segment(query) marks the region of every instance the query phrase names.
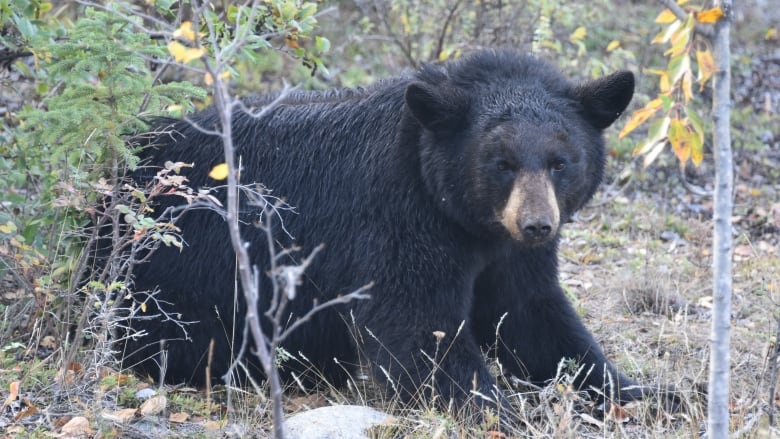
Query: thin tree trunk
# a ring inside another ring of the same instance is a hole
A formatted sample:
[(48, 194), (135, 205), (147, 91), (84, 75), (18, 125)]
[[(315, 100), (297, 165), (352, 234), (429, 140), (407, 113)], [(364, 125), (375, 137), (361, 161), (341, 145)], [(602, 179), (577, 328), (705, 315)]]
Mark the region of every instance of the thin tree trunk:
[(730, 359), (729, 348), (732, 278), (731, 256), (732, 252), (732, 205), (733, 169), (730, 133), (730, 24), (732, 16), (732, 0), (716, 0), (715, 4), (723, 10), (724, 16), (715, 25), (715, 31), (713, 39), (713, 49), (716, 71), (714, 78), (713, 112), (714, 130), (713, 136), (716, 170), (716, 181), (714, 197), (713, 266), (713, 309), (711, 335), (711, 352), (709, 376), (708, 437), (713, 439), (728, 438), (729, 430), (729, 371)]

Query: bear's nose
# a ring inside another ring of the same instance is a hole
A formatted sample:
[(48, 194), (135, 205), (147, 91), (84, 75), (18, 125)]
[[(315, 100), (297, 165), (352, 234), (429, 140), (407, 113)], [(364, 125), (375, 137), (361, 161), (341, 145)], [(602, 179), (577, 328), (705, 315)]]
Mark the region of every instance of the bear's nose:
[(536, 218), (525, 221), (522, 225), (523, 234), (527, 239), (539, 241), (548, 237), (552, 230), (552, 224), (550, 218)]

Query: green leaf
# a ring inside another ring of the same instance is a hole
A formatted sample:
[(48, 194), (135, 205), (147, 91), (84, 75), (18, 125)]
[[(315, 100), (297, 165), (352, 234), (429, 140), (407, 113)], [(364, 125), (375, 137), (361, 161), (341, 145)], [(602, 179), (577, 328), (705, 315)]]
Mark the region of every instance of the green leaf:
[(330, 50), (330, 41), (326, 38), (318, 36), (316, 36), (315, 39), (315, 46), (317, 53), (321, 54), (326, 53)]

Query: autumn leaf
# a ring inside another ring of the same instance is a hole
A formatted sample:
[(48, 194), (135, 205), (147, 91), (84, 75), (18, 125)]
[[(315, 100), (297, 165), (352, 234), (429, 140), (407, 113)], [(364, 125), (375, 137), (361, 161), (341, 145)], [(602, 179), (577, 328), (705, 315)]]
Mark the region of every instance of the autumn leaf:
[(682, 77), (686, 72), (690, 71), (691, 67), (691, 62), (689, 56), (684, 53), (679, 55), (672, 58), (669, 62), (668, 69), (670, 80), (672, 84), (677, 83)]
[(105, 412), (101, 413), (101, 418), (108, 421), (113, 422), (121, 424), (126, 424), (133, 420), (137, 414), (137, 410), (133, 408), (125, 408), (110, 412)]
[(634, 155), (642, 155), (648, 153), (657, 143), (663, 141), (664, 144), (667, 136), (671, 119), (669, 116), (654, 121), (649, 127), (647, 139), (634, 150)]
[[(212, 76), (210, 73), (206, 73), (204, 79), (205, 84), (209, 86), (213, 85), (214, 81)], [(222, 80), (227, 80), (231, 75), (230, 71), (225, 71), (221, 73), (217, 76)]]
[(570, 42), (575, 43), (582, 40), (586, 37), (587, 33), (587, 29), (583, 26), (579, 26), (574, 32), (573, 31), (569, 38)]
[(192, 28), (192, 23), (189, 21), (184, 21), (178, 29), (174, 31), (173, 36), (175, 38), (181, 38), (185, 39), (189, 41), (195, 41), (195, 34)]
[(703, 137), (695, 133), (690, 135), (690, 141), (691, 159), (695, 166), (699, 166), (703, 160)]
[(621, 44), (619, 40), (613, 40), (607, 45), (606, 50), (607, 52), (611, 52), (615, 50), (620, 47)]
[(38, 408), (33, 405), (30, 401), (25, 398), (24, 403), (25, 408), (14, 416), (14, 421), (18, 421), (22, 419), (33, 415), (39, 412)]
[(684, 121), (675, 117), (670, 123), (668, 135), (668, 139), (677, 157), (682, 164), (686, 163), (691, 158), (691, 143), (692, 133), (688, 130)]
[(653, 44), (664, 43), (668, 42), (671, 37), (676, 33), (683, 23), (679, 21), (675, 21), (654, 37), (651, 43)]
[(167, 404), (167, 398), (163, 395), (157, 395), (150, 398), (142, 403), (137, 412), (144, 416), (154, 416), (159, 414), (163, 412), (166, 408)]
[(0, 225), (0, 232), (5, 234), (9, 234), (14, 233), (17, 229), (15, 225), (12, 221), (8, 221), (5, 225)]
[(631, 116), (629, 120), (619, 134), (619, 139), (624, 137), (650, 118), (661, 108), (663, 103), (661, 99), (655, 99), (651, 101), (644, 107), (635, 111)]
[(705, 24), (709, 24), (716, 23), (723, 15), (723, 11), (720, 7), (717, 7), (709, 9), (696, 13), (696, 20), (700, 23)]
[(669, 9), (665, 9), (655, 18), (655, 23), (660, 24), (668, 24), (673, 22), (678, 19), (675, 14)]
[(698, 66), (698, 75), (697, 79), (703, 86), (715, 72), (716, 70), (714, 59), (711, 53), (708, 49), (703, 50), (696, 50), (696, 58)]
[(297, 36), (289, 35), (285, 38), (285, 42), (288, 47), (292, 49), (296, 49), (300, 48), (300, 47)]
[(222, 163), (213, 167), (211, 171), (209, 172), (208, 176), (213, 179), (218, 181), (225, 180), (228, 176), (229, 169), (227, 163)]
[(94, 432), (91, 428), (89, 422), (86, 418), (81, 416), (77, 416), (69, 420), (66, 424), (62, 426), (61, 431), (61, 437), (73, 437), (90, 436), (94, 434)]
[(205, 53), (205, 49), (201, 48), (189, 48), (180, 43), (176, 41), (172, 41), (167, 45), (168, 50), (173, 56), (175, 61), (185, 63), (185, 64), (197, 59), (201, 58)]
[(185, 412), (179, 412), (177, 413), (173, 413), (169, 415), (169, 422), (174, 423), (181, 423), (186, 422), (189, 418), (189, 414)]
[(20, 381), (12, 381), (9, 386), (9, 394), (4, 403), (2, 407), (4, 408), (8, 406), (18, 399), (19, 395), (19, 391)]
[(635, 416), (635, 407), (632, 407), (634, 410), (632, 410), (626, 406), (621, 406), (617, 404), (611, 404), (608, 411), (605, 415), (605, 419), (607, 419), (616, 423), (625, 423), (631, 420)]
[(685, 103), (690, 102), (693, 97), (692, 86), (692, 72), (689, 70), (683, 74), (682, 81), (682, 87)]

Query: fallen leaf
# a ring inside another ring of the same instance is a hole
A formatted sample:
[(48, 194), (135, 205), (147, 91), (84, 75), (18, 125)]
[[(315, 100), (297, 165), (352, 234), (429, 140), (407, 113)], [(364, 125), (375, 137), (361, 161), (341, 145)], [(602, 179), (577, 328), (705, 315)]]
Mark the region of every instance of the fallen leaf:
[(57, 345), (56, 341), (54, 337), (50, 335), (48, 335), (43, 338), (40, 343), (40, 346), (47, 349), (56, 349)]
[(164, 411), (167, 405), (167, 398), (163, 395), (157, 395), (150, 398), (140, 405), (139, 412), (144, 416), (154, 416), (159, 414)]
[(67, 416), (58, 417), (54, 419), (52, 424), (55, 429), (59, 429), (69, 422), (72, 418), (72, 416), (71, 416), (65, 415)]
[(609, 410), (606, 414), (605, 418), (617, 423), (625, 423), (629, 421), (633, 416), (627, 409), (617, 404), (611, 404)]
[(89, 421), (84, 417), (79, 416), (73, 418), (69, 421), (61, 428), (61, 432), (60, 437), (87, 436), (91, 436), (95, 433), (90, 427)]
[(14, 417), (14, 420), (18, 421), (19, 420), (37, 413), (39, 411), (35, 405), (30, 401), (26, 398), (23, 398), (23, 402), (25, 408)]
[(22, 435), (25, 431), (25, 427), (21, 425), (13, 425), (8, 427), (7, 428), (4, 432), (11, 436), (3, 436), (3, 438), (8, 437), (15, 437), (15, 435)]
[(2, 407), (3, 409), (11, 404), (18, 399), (19, 395), (19, 391), (20, 383), (19, 381), (14, 381), (10, 383), (9, 388), (10, 392), (4, 403)]
[(122, 424), (126, 424), (133, 420), (136, 416), (137, 410), (132, 408), (126, 408), (111, 412), (104, 412), (100, 415), (103, 419), (111, 422), (116, 422)]
[(182, 423), (187, 421), (189, 417), (189, 414), (184, 412), (180, 412), (176, 413), (173, 413), (169, 415), (169, 422), (176, 423)]
[(747, 245), (737, 245), (734, 249), (734, 254), (738, 256), (746, 257), (750, 257), (754, 256), (754, 253), (752, 247)]

